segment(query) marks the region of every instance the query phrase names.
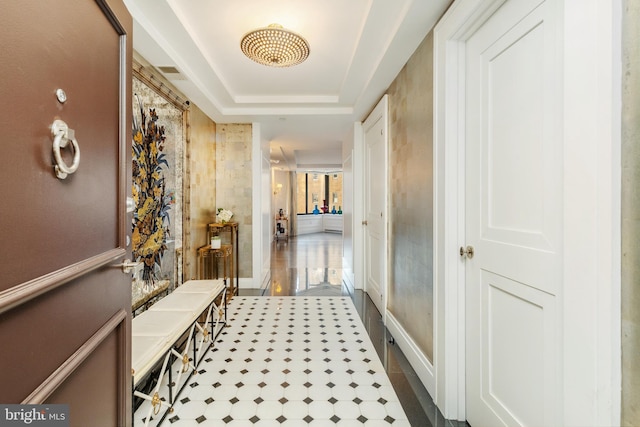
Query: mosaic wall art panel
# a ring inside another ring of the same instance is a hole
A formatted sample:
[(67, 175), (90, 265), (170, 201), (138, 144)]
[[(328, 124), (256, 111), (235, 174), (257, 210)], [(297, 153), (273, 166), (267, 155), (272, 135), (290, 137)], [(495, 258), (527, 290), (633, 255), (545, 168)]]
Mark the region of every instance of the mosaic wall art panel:
[(134, 258), (144, 263), (143, 269), (139, 278), (150, 291), (158, 281), (169, 280), (173, 287), (175, 279), (175, 253), (182, 245), (182, 177), (184, 140), (183, 127), (183, 112), (140, 80), (133, 78), (133, 98), (134, 123), (132, 148), (133, 172), (132, 180), (133, 184), (132, 193), (136, 207), (132, 227), (132, 242)]

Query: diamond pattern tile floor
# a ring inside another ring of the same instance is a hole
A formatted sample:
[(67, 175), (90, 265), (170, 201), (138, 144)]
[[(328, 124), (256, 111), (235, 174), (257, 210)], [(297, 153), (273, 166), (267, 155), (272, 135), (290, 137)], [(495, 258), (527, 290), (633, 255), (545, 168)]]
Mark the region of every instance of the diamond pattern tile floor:
[[(322, 426), (410, 426), (407, 418), (350, 298), (346, 297), (235, 297), (228, 306), (229, 327), (225, 330), (198, 369), (199, 373), (191, 378), (174, 407), (174, 412), (168, 415), (162, 425), (181, 426), (271, 426), (277, 427)], [(147, 414), (145, 402), (135, 413), (135, 426), (143, 425), (142, 417)]]

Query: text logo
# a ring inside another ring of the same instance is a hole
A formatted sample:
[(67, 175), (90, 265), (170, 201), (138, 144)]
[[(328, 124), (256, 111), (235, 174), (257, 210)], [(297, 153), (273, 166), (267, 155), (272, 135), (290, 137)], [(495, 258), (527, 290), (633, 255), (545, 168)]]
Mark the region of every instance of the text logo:
[(45, 427), (69, 427), (69, 405), (61, 404), (53, 404), (49, 405), (45, 404), (38, 405), (4, 404), (0, 404), (0, 427), (26, 426)]

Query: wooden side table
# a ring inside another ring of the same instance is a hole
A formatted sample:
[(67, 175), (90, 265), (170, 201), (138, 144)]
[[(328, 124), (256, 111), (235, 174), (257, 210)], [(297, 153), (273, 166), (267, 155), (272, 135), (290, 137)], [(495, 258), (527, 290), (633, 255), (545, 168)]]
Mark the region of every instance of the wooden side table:
[(230, 286), (229, 290), (231, 295), (238, 295), (239, 283), (239, 257), (238, 222), (228, 222), (226, 223), (212, 223), (208, 224), (207, 233), (207, 241), (210, 242), (212, 236), (227, 232), (230, 234), (229, 243), (232, 247), (231, 263), (233, 274), (229, 286)]

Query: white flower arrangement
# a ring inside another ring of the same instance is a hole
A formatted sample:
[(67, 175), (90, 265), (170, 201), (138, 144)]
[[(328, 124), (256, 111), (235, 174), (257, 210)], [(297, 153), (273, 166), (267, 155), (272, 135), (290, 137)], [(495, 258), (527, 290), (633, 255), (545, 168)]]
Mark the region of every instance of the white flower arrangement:
[(218, 222), (223, 224), (230, 221), (233, 216), (233, 212), (230, 211), (222, 208), (218, 208), (216, 217)]

